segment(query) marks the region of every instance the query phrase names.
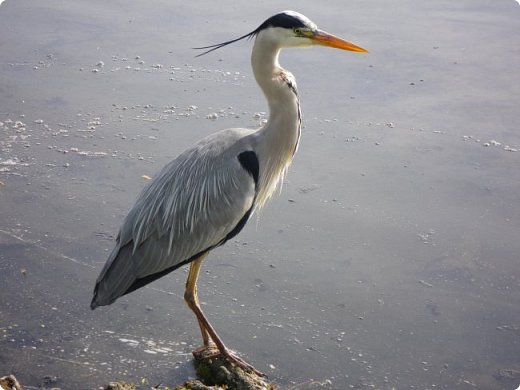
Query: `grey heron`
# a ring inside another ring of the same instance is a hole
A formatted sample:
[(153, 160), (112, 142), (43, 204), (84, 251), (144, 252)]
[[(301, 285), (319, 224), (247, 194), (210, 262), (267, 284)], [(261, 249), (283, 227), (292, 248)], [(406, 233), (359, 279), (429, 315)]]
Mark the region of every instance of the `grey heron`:
[(303, 15), (293, 11), (284, 11), (269, 18), (253, 31), (238, 38), (218, 44), (199, 48), (205, 50), (202, 55), (245, 38), (254, 38), (251, 61), (254, 76), (268, 103), (269, 117), (265, 125), (256, 130), (239, 128), (227, 129), (208, 136), (186, 150), (163, 168), (143, 190), (121, 226), (115, 245), (96, 282), (90, 308), (111, 304), (120, 297), (146, 285), (186, 264), (190, 264), (184, 298), (198, 320), (203, 340), (203, 349), (212, 349), (232, 363), (250, 371), (259, 372), (227, 348), (202, 312), (197, 295), (197, 281), (202, 264), (209, 252), (237, 235), (254, 212), (262, 207), (280, 184), (298, 146), (301, 128), (301, 114), (295, 79), (292, 74), (280, 66), (278, 59), (281, 48), (317, 45), (364, 53), (365, 49), (318, 29), (316, 24)]

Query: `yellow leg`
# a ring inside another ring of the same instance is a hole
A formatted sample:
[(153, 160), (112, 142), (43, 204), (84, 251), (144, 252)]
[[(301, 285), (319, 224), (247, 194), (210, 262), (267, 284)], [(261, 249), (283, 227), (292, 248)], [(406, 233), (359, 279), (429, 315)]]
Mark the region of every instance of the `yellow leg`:
[(192, 262), (190, 266), (188, 277), (186, 284), (186, 288), (184, 297), (187, 304), (196, 316), (200, 327), (204, 344), (204, 348), (208, 349), (211, 348), (211, 343), (213, 342), (222, 356), (232, 363), (248, 371), (251, 371), (261, 376), (265, 375), (230, 351), (228, 349), (224, 344), (201, 310), (198, 298), (197, 289), (197, 280), (204, 260), (207, 254), (203, 254)]
[[(186, 288), (184, 296), (185, 301), (192, 311), (196, 314), (197, 307), (199, 311), (201, 311), (198, 297), (197, 284), (198, 276), (204, 260), (207, 254), (205, 254), (195, 260), (191, 263), (187, 280), (186, 284)], [(197, 318), (201, 332), (203, 340), (204, 346), (206, 348), (210, 347), (210, 343), (212, 342), (204, 325), (197, 315)]]

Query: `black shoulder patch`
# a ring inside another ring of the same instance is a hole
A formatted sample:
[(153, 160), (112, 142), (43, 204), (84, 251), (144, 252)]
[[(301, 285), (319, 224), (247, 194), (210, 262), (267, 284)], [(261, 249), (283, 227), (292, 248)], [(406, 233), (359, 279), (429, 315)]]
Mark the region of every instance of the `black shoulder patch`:
[(253, 151), (246, 151), (238, 154), (238, 159), (243, 168), (253, 177), (256, 186), (258, 186), (259, 174), (259, 162), (256, 153)]

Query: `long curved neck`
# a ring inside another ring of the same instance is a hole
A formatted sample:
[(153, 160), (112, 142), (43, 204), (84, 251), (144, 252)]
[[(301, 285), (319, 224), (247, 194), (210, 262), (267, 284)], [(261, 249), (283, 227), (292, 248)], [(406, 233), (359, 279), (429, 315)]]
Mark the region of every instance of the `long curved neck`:
[[(300, 121), (299, 103), (297, 94), (296, 85), (293, 75), (281, 67), (278, 61), (279, 54), (281, 49), (267, 39), (262, 39), (262, 36), (258, 36), (255, 42), (252, 53), (251, 61), (255, 79), (265, 95), (269, 108), (269, 118), (268, 123), (273, 122), (277, 123), (282, 122), (293, 130), (299, 129)], [(291, 130), (285, 127), (279, 128), (279, 132)]]
[(270, 197), (282, 179), (288, 167), (297, 148), (300, 136), (301, 116), (295, 80), (293, 76), (279, 65), (278, 58), (281, 49), (267, 36), (260, 34), (256, 38), (252, 53), (251, 61), (254, 75), (266, 98), (269, 108), (269, 118), (266, 124), (258, 130), (258, 143), (261, 172), (258, 200), (260, 207)]

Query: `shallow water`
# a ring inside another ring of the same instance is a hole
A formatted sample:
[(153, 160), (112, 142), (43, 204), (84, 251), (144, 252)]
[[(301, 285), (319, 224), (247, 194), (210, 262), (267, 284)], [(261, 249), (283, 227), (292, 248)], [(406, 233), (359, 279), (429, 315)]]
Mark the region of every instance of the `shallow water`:
[[(515, 389), (520, 383), (520, 270), (518, 264), (520, 221), (520, 139), (518, 132), (520, 46), (519, 7), (515, 1), (400, 1), (394, 2), (373, 1), (329, 2), (322, 8), (308, 1), (298, 2), (299, 9), (325, 29), (371, 50), (369, 56), (322, 49), (284, 51), (281, 62), (297, 77), (304, 117), (302, 142), (281, 193), (233, 241), (213, 252), (206, 262), (199, 288), (205, 311), (223, 339), (282, 388), (320, 388)], [(266, 106), (249, 69), (250, 43), (242, 42), (198, 59), (190, 47), (219, 42), (248, 32), (281, 7), (271, 0), (254, 6), (227, 1), (214, 8), (207, 2), (74, 2), (6, 0), (0, 7), (0, 373), (13, 373), (27, 386), (92, 389), (114, 379), (170, 385), (194, 377), (190, 352), (201, 343), (197, 325), (182, 299), (186, 273), (184, 268), (106, 307), (92, 312), (88, 307), (94, 282), (112, 246), (117, 229), (146, 179), (195, 140), (224, 127), (256, 127), (265, 116)]]

